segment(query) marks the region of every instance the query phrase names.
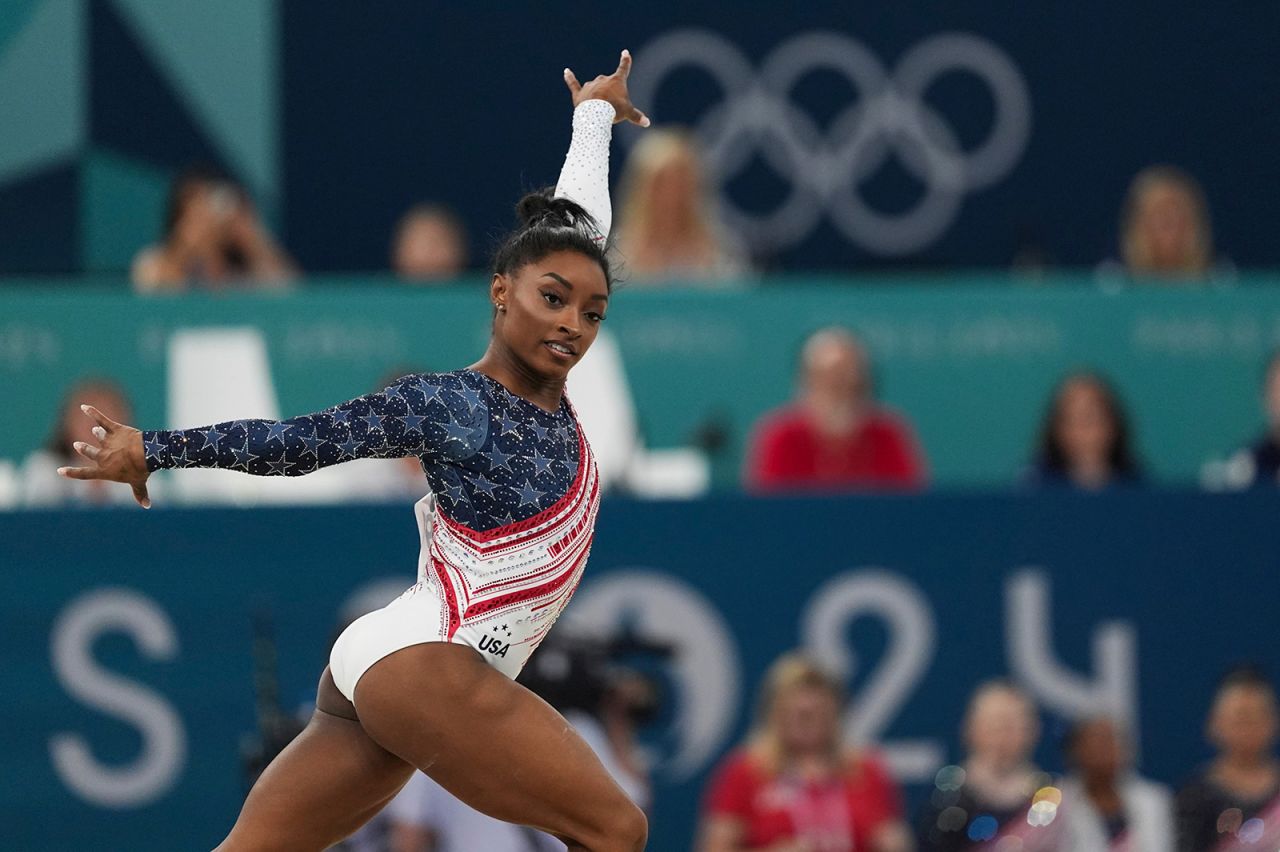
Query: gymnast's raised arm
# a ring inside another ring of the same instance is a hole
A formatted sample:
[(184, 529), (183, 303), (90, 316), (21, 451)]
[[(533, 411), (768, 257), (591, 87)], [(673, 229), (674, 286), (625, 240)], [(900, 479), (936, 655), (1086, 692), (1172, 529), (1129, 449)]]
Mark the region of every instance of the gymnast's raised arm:
[(555, 196), (567, 198), (582, 206), (595, 221), (598, 232), (595, 239), (602, 242), (608, 239), (612, 216), (608, 187), (609, 158), (612, 124), (624, 121), (630, 121), (643, 127), (649, 126), (649, 118), (631, 103), (627, 86), (632, 60), (629, 51), (623, 51), (618, 68), (613, 74), (600, 76), (582, 85), (570, 69), (564, 69), (564, 79), (572, 95), (574, 107), (573, 136), (556, 188)]

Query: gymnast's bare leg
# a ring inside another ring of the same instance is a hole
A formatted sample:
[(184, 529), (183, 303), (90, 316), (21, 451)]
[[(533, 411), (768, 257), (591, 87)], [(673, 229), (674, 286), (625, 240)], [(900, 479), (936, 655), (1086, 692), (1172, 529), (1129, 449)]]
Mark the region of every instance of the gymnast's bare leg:
[(565, 840), (571, 850), (587, 852), (634, 852), (645, 847), (647, 820), (611, 778), (589, 747), (549, 705), (486, 664), (473, 648), (445, 643), (426, 643), (399, 650), (374, 665), (357, 683), (355, 707), (341, 696), (328, 673), (322, 678), (316, 714), (302, 735), (273, 762), (254, 787), (237, 822), (218, 852), (321, 851), (351, 833), (380, 809), (402, 787), (416, 766), (467, 804), (495, 818), (540, 828)]

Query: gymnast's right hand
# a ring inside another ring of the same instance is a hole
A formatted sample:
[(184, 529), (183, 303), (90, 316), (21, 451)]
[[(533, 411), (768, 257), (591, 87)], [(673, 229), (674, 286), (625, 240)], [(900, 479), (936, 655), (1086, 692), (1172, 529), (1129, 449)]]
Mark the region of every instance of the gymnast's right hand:
[(105, 480), (129, 484), (138, 503), (144, 508), (151, 508), (145, 481), (149, 476), (141, 431), (113, 421), (91, 405), (81, 405), (82, 411), (97, 423), (92, 431), (98, 440), (98, 446), (75, 441), (74, 450), (89, 463), (83, 467), (60, 467), (57, 472), (67, 478), (83, 480)]

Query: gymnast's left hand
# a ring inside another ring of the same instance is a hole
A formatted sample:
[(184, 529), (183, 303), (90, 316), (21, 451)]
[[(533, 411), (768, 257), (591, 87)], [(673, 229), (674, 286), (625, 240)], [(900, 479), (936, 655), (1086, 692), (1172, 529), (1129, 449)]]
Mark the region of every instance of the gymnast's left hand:
[(618, 67), (613, 74), (599, 76), (585, 84), (581, 84), (569, 68), (564, 68), (564, 79), (571, 93), (574, 107), (586, 100), (598, 99), (608, 101), (615, 109), (614, 123), (629, 121), (643, 127), (649, 127), (650, 119), (631, 103), (627, 86), (633, 58), (628, 50), (623, 50)]
[(81, 405), (82, 411), (94, 421), (93, 433), (98, 441), (97, 445), (76, 441), (73, 446), (76, 452), (88, 462), (84, 467), (59, 467), (57, 473), (68, 478), (82, 480), (104, 480), (124, 483), (131, 486), (135, 500), (144, 508), (150, 508), (151, 504), (146, 485), (149, 476), (141, 430), (113, 421), (91, 405)]

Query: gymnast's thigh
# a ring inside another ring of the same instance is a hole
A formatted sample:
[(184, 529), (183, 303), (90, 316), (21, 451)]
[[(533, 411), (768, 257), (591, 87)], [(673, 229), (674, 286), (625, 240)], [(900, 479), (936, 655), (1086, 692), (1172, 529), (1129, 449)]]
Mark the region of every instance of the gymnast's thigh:
[(539, 828), (594, 849), (614, 848), (619, 836), (644, 838), (644, 817), (613, 780), (592, 751), (562, 717), (544, 701), (491, 667), (474, 649), (454, 644), (428, 643), (396, 651), (372, 666), (356, 686), (355, 706), (365, 729), (378, 744), (419, 768), (467, 804), (498, 819)]

